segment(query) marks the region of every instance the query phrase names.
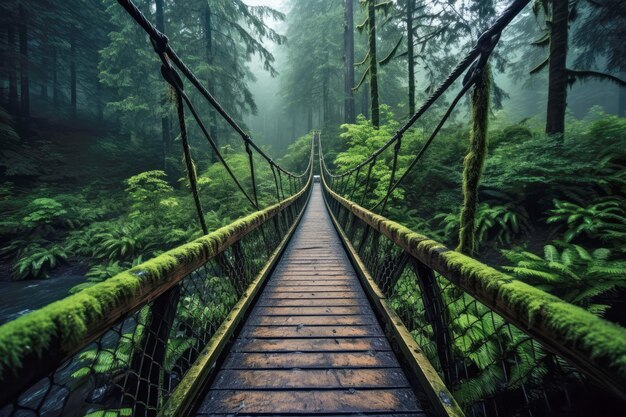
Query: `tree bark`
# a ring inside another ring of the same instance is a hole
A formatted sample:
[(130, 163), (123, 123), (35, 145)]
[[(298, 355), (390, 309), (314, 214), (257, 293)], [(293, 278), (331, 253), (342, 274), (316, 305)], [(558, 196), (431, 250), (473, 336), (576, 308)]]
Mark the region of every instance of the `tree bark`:
[[(162, 148), (163, 168), (167, 175), (170, 181), (174, 181), (174, 178), (171, 178), (172, 170), (168, 161), (168, 157), (171, 153), (172, 143), (171, 137), (170, 122), (168, 114), (167, 105), (168, 101), (166, 92), (163, 92), (161, 99), (162, 113), (161, 121), (162, 143)], [(165, 24), (163, 0), (155, 0), (156, 16), (156, 27), (158, 31), (165, 32)]]
[(407, 0), (407, 13), (406, 17), (407, 27), (407, 52), (408, 74), (408, 99), (409, 117), (415, 113), (415, 85), (414, 62), (413, 16), (415, 7), (415, 0)]
[(472, 128), (470, 135), (470, 141), (467, 153), (464, 159), (463, 184), (463, 195), (464, 199), (460, 217), (459, 244), (456, 250), (469, 256), (473, 255), (476, 249), (475, 233), (476, 229), (476, 215), (478, 204), (478, 189), (487, 152), (488, 140), (487, 136), (488, 126), (490, 91), (492, 80), (490, 67), (486, 66), (479, 82), (474, 88), (471, 94)]
[(344, 121), (347, 123), (355, 123), (355, 101), (353, 92), (354, 82), (354, 21), (353, 0), (345, 0), (344, 33)]
[(309, 132), (312, 130), (313, 124), (313, 110), (311, 105), (309, 103), (307, 118), (307, 132)]
[(569, 7), (568, 0), (551, 0), (552, 10), (552, 21), (550, 27), (549, 75), (548, 86), (548, 93), (546, 133), (556, 135), (562, 135), (564, 131), (565, 118), (567, 94), (567, 72), (566, 65), (568, 41), (568, 21)]
[(367, 83), (363, 88), (362, 90), (361, 97), (361, 112), (365, 118), (369, 118), (369, 91)]
[(378, 79), (377, 70), (378, 66), (376, 48), (376, 29), (375, 6), (375, 0), (368, 0), (368, 13), (369, 35), (368, 41), (369, 45), (369, 61), (370, 75), (369, 79), (370, 83), (370, 97), (371, 119), (372, 125), (376, 128), (380, 126), (379, 113)]
[(77, 84), (76, 61), (76, 31), (75, 27), (71, 27), (70, 32), (70, 92), (71, 114), (72, 118), (76, 119), (77, 113)]
[(8, 66), (8, 80), (9, 84), (8, 99), (8, 109), (11, 114), (18, 114), (18, 94), (17, 89), (16, 62), (15, 58), (16, 54), (15, 40), (15, 28), (10, 22), (7, 26), (8, 54), (8, 58), (6, 62)]
[(53, 103), (56, 105), (59, 101), (59, 96), (58, 73), (58, 66), (57, 51), (56, 46), (52, 46), (51, 51), (51, 56), (52, 64), (51, 62), (52, 76), (52, 91)]
[(30, 96), (29, 73), (28, 39), (28, 15), (26, 10), (20, 3), (19, 10), (19, 37), (20, 59), (20, 116), (25, 125), (23, 127), (27, 128), (27, 121), (30, 116)]
[(331, 122), (331, 113), (329, 99), (329, 82), (330, 84), (329, 77), (330, 79), (328, 68), (329, 58), (329, 54), (326, 50), (326, 56), (324, 74), (322, 82), (322, 94), (323, 108), (322, 106), (323, 114), (323, 121), (324, 125)]
[[(620, 117), (626, 117), (626, 88), (620, 88), (617, 93), (619, 94), (619, 100), (617, 104), (617, 115)], [(620, 71), (620, 77), (622, 80), (626, 80), (626, 71), (622, 71), (621, 73)]]
[[(211, 93), (213, 84), (211, 77), (211, 70), (214, 63), (213, 38), (212, 39), (213, 29), (213, 25), (211, 15), (211, 10), (209, 2), (206, 2), (204, 10), (204, 24), (205, 46), (206, 59), (209, 69), (207, 77), (207, 88)], [(209, 128), (209, 132), (217, 146), (219, 144), (217, 136), (217, 120), (215, 112), (216, 111), (210, 110), (209, 121), (210, 119)], [(211, 162), (217, 162), (217, 156), (212, 154)]]
[(46, 99), (48, 96), (48, 76), (49, 72), (48, 55), (48, 38), (44, 28), (44, 32), (42, 36), (41, 48), (41, 64), (42, 78), (40, 88), (40, 94), (42, 98)]

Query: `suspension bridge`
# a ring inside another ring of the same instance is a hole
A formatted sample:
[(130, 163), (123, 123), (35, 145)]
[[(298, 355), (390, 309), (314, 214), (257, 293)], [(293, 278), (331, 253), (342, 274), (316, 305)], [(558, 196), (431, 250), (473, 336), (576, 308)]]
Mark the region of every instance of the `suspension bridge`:
[[(306, 170), (294, 174), (272, 160), (220, 105), (173, 50), (166, 39), (129, 0), (117, 0), (148, 34), (162, 63), (162, 74), (174, 93), (180, 127), (182, 151), (203, 236), (75, 294), (0, 326), (0, 416), (130, 416), (327, 415), (438, 416), (584, 415), (585, 410), (622, 410), (626, 399), (626, 330), (528, 285), (383, 216), (394, 191), (419, 160), (462, 96), (480, 81), (482, 71), (503, 30), (529, 1), (516, 0), (486, 32), (434, 93), (385, 145), (353, 168), (340, 173), (332, 173), (323, 154), (323, 134), (314, 132)], [(255, 212), (213, 232), (206, 229), (184, 111), (188, 109), (221, 164)], [(250, 184), (246, 184), (233, 173), (183, 87), (185, 78), (240, 136), (249, 161)], [(465, 73), (462, 86), (434, 131), (403, 174), (396, 173), (401, 136)], [(363, 207), (375, 165), (387, 157), (393, 165), (386, 195), (371, 210)], [(272, 173), (275, 203), (261, 208), (256, 173), (261, 168)]]

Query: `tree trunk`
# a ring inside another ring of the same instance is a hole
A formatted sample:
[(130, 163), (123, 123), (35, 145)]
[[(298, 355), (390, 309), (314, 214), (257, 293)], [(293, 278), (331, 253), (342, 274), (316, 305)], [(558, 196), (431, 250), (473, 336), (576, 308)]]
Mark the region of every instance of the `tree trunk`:
[(96, 101), (96, 105), (97, 117), (99, 122), (103, 122), (104, 120), (104, 102), (102, 85), (96, 77), (95, 90), (96, 88), (96, 95), (95, 99)]
[[(617, 104), (617, 115), (620, 117), (626, 117), (626, 88), (619, 88), (617, 92), (618, 95), (619, 93), (619, 100)], [(623, 80), (626, 80), (626, 71), (622, 71), (620, 74), (620, 78)]]
[(19, 37), (20, 59), (20, 116), (24, 124), (23, 128), (27, 129), (28, 125), (28, 120), (30, 116), (30, 99), (29, 72), (28, 41), (28, 17), (27, 12), (21, 3), (19, 9)]
[(354, 87), (354, 23), (353, 0), (345, 0), (344, 38), (344, 121), (347, 123), (355, 123), (355, 102), (352, 88)]
[(459, 244), (456, 250), (471, 257), (476, 249), (475, 235), (476, 223), (476, 213), (478, 205), (478, 188), (487, 151), (488, 140), (487, 136), (491, 79), (491, 67), (485, 66), (481, 80), (474, 88), (471, 94), (472, 120), (472, 129), (470, 133), (470, 141), (467, 153), (464, 159), (463, 186), (463, 192), (464, 200), (460, 216)]
[(56, 46), (52, 46), (51, 50), (52, 70), (52, 89), (53, 103), (56, 105), (59, 101), (59, 96), (58, 73), (58, 66), (57, 51)]
[(562, 135), (564, 131), (567, 91), (567, 72), (566, 65), (568, 41), (568, 15), (569, 11), (568, 0), (551, 0), (552, 8), (552, 22), (550, 26), (550, 32), (549, 70), (547, 111), (546, 134)]
[(18, 100), (16, 68), (16, 62), (15, 58), (16, 54), (15, 41), (15, 28), (10, 22), (7, 26), (8, 54), (8, 58), (6, 62), (8, 66), (8, 79), (9, 83), (8, 100), (8, 109), (11, 114), (17, 114), (18, 110)]
[[(205, 43), (206, 59), (209, 69), (207, 77), (207, 89), (212, 93), (212, 81), (211, 72), (214, 61), (214, 55), (212, 38), (213, 26), (211, 15), (211, 11), (209, 2), (206, 2), (204, 12), (204, 27)], [(209, 121), (210, 119), (209, 128), (209, 132), (215, 143), (218, 144), (217, 133), (217, 118), (214, 110), (210, 110)], [(217, 156), (212, 154), (211, 162), (217, 162)]]
[(361, 96), (362, 94), (361, 101), (361, 112), (365, 118), (369, 118), (369, 92), (368, 85), (364, 85), (362, 91)]
[(409, 116), (412, 116), (415, 112), (415, 85), (414, 62), (413, 17), (415, 6), (415, 0), (407, 0), (407, 13), (406, 17), (407, 25), (407, 51), (408, 73), (408, 100)]
[[(169, 115), (168, 105), (167, 94), (165, 91), (161, 96), (162, 115), (161, 120), (162, 142), (162, 148), (163, 168), (169, 180), (174, 181), (172, 170), (168, 161), (168, 157), (171, 152), (172, 145)], [(163, 0), (155, 0), (156, 16), (156, 29), (164, 33), (165, 29), (164, 11)]]
[(331, 113), (329, 99), (329, 75), (328, 71), (329, 55), (327, 50), (326, 55), (326, 67), (324, 71), (324, 76), (322, 82), (322, 96), (323, 104), (322, 108), (323, 112), (323, 124), (325, 125), (331, 121)]
[(70, 78), (71, 116), (75, 119), (77, 115), (77, 84), (76, 61), (76, 30), (74, 26), (70, 30)]
[(369, 43), (369, 51), (370, 55), (369, 60), (370, 75), (369, 79), (370, 83), (370, 96), (371, 118), (372, 125), (376, 128), (380, 126), (379, 113), (378, 79), (377, 72), (377, 65), (378, 67), (376, 48), (376, 31), (375, 8), (375, 0), (368, 0), (368, 7), (369, 37), (368, 41)]
[(307, 132), (309, 132), (312, 130), (313, 126), (313, 110), (311, 105), (309, 104), (308, 110), (307, 121)]
[(48, 37), (44, 30), (44, 34), (42, 35), (41, 50), (41, 56), (42, 78), (40, 88), (40, 94), (42, 98), (46, 99), (48, 96), (48, 70), (49, 66), (48, 61)]

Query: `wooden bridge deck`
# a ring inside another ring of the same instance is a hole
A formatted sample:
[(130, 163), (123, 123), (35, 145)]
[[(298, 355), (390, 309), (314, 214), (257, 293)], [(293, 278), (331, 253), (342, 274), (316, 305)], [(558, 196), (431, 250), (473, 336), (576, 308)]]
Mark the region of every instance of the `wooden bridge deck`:
[(379, 324), (332, 224), (323, 202), (320, 186), (316, 183), (308, 206), (294, 235), (198, 410), (198, 415), (301, 415), (338, 414), (423, 416), (420, 405)]

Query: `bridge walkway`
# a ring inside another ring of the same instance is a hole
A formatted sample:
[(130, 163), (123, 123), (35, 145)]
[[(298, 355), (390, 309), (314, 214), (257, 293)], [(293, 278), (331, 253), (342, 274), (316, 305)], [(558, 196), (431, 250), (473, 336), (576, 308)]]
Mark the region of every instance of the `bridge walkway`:
[(379, 324), (336, 232), (324, 204), (320, 184), (315, 183), (310, 201), (301, 222), (219, 371), (197, 412), (199, 416), (220, 415), (293, 415), (338, 414), (423, 416), (422, 409)]

